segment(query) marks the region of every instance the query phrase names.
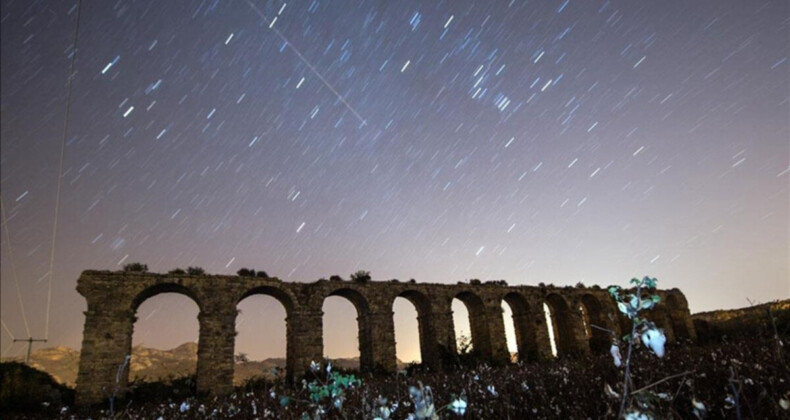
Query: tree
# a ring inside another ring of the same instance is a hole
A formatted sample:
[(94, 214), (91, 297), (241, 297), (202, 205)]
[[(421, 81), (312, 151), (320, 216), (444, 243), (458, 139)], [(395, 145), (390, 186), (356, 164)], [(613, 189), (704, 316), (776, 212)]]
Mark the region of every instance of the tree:
[(148, 271), (148, 265), (137, 262), (133, 262), (127, 264), (123, 266), (123, 271), (126, 272), (139, 272), (144, 273)]
[(255, 273), (256, 274), (254, 269), (242, 268), (237, 271), (237, 275), (243, 277), (255, 277)]
[(365, 283), (371, 280), (371, 276), (369, 271), (360, 270), (356, 272), (351, 274), (351, 280), (355, 282), (361, 283)]
[(168, 274), (175, 275), (182, 275), (186, 274), (185, 270), (184, 270), (180, 268), (176, 268), (169, 271), (168, 270)]
[(205, 271), (203, 268), (199, 267), (193, 267), (191, 266), (187, 268), (187, 273), (188, 275), (199, 276), (205, 275)]

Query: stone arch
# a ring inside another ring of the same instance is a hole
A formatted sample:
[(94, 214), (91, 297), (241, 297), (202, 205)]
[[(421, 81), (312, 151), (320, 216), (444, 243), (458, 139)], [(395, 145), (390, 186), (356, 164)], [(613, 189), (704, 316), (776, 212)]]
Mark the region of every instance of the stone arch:
[(163, 293), (175, 293), (187, 296), (195, 302), (202, 313), (203, 307), (202, 301), (194, 290), (181, 284), (169, 282), (165, 282), (163, 283), (155, 283), (144, 288), (135, 295), (130, 302), (129, 310), (136, 312), (140, 304), (150, 298)]
[(674, 337), (676, 341), (683, 339), (692, 339), (692, 334), (689, 329), (686, 320), (688, 311), (685, 306), (684, 302), (674, 294), (671, 293), (667, 295), (666, 300), (667, 313)]
[(417, 318), (421, 361), (424, 365), (436, 367), (439, 362), (439, 355), (435, 348), (435, 337), (432, 319), (431, 303), (428, 297), (420, 291), (412, 290), (406, 290), (395, 296), (407, 299), (416, 309), (418, 316)]
[(573, 333), (574, 329), (571, 311), (570, 307), (565, 298), (555, 293), (551, 293), (545, 297), (544, 302), (548, 305), (552, 320), (552, 325), (558, 357), (562, 357), (573, 353), (576, 349), (576, 345)]
[[(273, 300), (275, 306), (279, 305), (282, 309), (278, 308), (267, 308), (267, 318), (277, 323), (265, 326), (266, 345), (271, 346), (278, 341), (283, 341), (268, 351), (275, 353), (266, 357), (286, 357), (286, 377), (291, 378), (293, 374), (293, 356), (289, 350), (292, 345), (288, 332), (288, 321), (292, 314), (295, 306), (294, 297), (287, 291), (277, 287), (265, 285), (250, 288), (242, 293), (236, 303), (235, 307), (237, 311), (234, 324), (235, 332), (233, 343), (233, 352), (234, 356), (242, 352), (246, 339), (249, 349), (249, 330), (246, 334), (242, 331), (249, 328), (241, 325), (241, 321), (255, 316), (251, 313), (243, 313), (240, 306), (247, 305), (255, 305), (256, 310), (261, 310), (261, 304), (265, 305)], [(242, 379), (249, 374), (249, 369), (245, 372), (244, 366), (239, 366), (240, 360), (235, 360), (234, 367), (234, 385), (240, 384)], [(277, 318), (272, 315), (271, 311), (278, 315), (283, 314), (283, 318)], [(255, 337), (262, 337), (261, 331), (256, 331)], [(269, 302), (256, 297), (269, 297)], [(255, 346), (260, 351), (260, 347), (257, 342)], [(258, 313), (258, 321), (262, 315)]]
[(585, 324), (585, 329), (590, 349), (595, 354), (607, 354), (611, 342), (611, 338), (608, 333), (598, 328), (607, 328), (602, 310), (602, 306), (599, 300), (591, 294), (588, 293), (583, 295), (580, 301), (580, 308)]
[(373, 335), (372, 326), (370, 320), (371, 305), (368, 299), (359, 291), (354, 288), (342, 287), (330, 291), (322, 301), (322, 305), (326, 298), (335, 296), (344, 298), (350, 302), (355, 308), (357, 312), (358, 335), (359, 355), (359, 364), (360, 372), (371, 372), (374, 370)]
[(512, 292), (505, 295), (503, 299), (508, 305), (511, 310), (517, 345), (518, 357), (519, 361), (538, 360), (538, 355), (537, 333), (535, 326), (531, 318), (531, 309), (527, 300), (524, 296), (516, 292)]
[(470, 291), (462, 291), (455, 294), (453, 298), (458, 299), (465, 305), (469, 314), (469, 319), (473, 352), (484, 358), (488, 357), (492, 354), (491, 343), (489, 333), (489, 326), (487, 320), (484, 301), (480, 296)]
[(236, 302), (236, 306), (243, 300), (253, 295), (267, 295), (273, 297), (281, 303), (285, 309), (288, 316), (293, 312), (295, 304), (295, 298), (287, 291), (281, 288), (263, 285), (265, 286), (260, 286), (254, 287), (244, 292)]
[[(119, 318), (118, 322), (128, 323), (128, 327), (125, 332), (119, 336), (124, 355), (132, 356), (133, 350), (134, 327), (138, 320), (137, 316), (138, 310), (143, 303), (156, 296), (163, 294), (176, 294), (184, 296), (193, 302), (197, 306), (198, 310), (197, 318), (198, 322), (198, 327), (200, 330), (200, 316), (203, 311), (203, 304), (196, 291), (179, 283), (171, 282), (158, 282), (160, 283), (145, 284), (140, 291), (133, 292), (133, 296), (128, 302), (128, 314), (130, 314), (128, 320)], [(125, 389), (131, 374), (129, 367), (122, 374), (120, 385), (120, 389)], [(198, 347), (200, 344), (200, 334), (198, 331)], [(117, 360), (116, 362), (119, 366), (124, 360)]]

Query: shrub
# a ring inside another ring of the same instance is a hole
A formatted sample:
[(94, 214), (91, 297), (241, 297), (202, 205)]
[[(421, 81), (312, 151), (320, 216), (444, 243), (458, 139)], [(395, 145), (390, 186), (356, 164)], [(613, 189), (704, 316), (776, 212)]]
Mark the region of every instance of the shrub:
[(148, 271), (148, 265), (137, 262), (133, 262), (131, 263), (125, 264), (123, 267), (123, 271), (126, 272), (139, 272), (144, 273)]
[(262, 278), (269, 278), (269, 275), (264, 271), (257, 271), (256, 276)]
[(351, 274), (351, 280), (355, 282), (361, 283), (365, 283), (371, 280), (370, 272), (368, 271), (360, 270), (356, 272)]
[(470, 279), (469, 282), (472, 285), (480, 285), (482, 284), (481, 280), (477, 279)]
[(168, 270), (168, 274), (175, 275), (182, 275), (186, 274), (186, 271), (180, 268), (176, 268), (169, 271)]
[(343, 281), (343, 278), (337, 275), (333, 275), (328, 279), (331, 281)]
[(204, 269), (200, 267), (193, 267), (191, 266), (187, 268), (187, 274), (195, 276), (201, 276), (206, 274)]
[(256, 274), (254, 269), (242, 268), (237, 271), (237, 275), (241, 277), (255, 277)]

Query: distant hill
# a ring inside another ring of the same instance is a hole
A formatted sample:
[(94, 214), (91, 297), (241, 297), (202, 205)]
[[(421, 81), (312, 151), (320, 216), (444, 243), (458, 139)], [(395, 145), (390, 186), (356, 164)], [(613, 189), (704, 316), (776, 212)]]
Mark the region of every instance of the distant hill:
[[(196, 370), (198, 343), (189, 342), (169, 350), (164, 350), (138, 346), (133, 347), (130, 363), (130, 380), (157, 381), (171, 379), (194, 374)], [(34, 351), (31, 355), (31, 367), (49, 373), (57, 382), (73, 388), (75, 384), (79, 365), (79, 351), (63, 346), (57, 346)], [(254, 377), (272, 378), (274, 369), (285, 370), (286, 358), (269, 358), (262, 361), (255, 361), (237, 362), (234, 374), (234, 384), (239, 385)], [(359, 357), (354, 358), (340, 358), (332, 360), (333, 365), (339, 368), (356, 371), (359, 367)], [(22, 357), (2, 359), (5, 361), (12, 361), (21, 362)], [(398, 369), (404, 368), (405, 364), (398, 360)]]

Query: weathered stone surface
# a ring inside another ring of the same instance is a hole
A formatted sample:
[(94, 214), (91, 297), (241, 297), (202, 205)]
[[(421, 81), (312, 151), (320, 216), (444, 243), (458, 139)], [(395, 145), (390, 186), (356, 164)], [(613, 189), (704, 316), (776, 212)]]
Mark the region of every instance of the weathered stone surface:
[[(129, 372), (118, 373), (118, 368), (131, 350), (131, 340), (136, 310), (144, 300), (161, 293), (179, 293), (194, 299), (200, 310), (199, 318), (200, 330), (197, 369), (197, 386), (200, 393), (226, 394), (232, 391), (237, 304), (249, 295), (264, 294), (272, 296), (281, 302), (286, 312), (286, 369), (289, 380), (299, 379), (309, 368), (310, 362), (323, 359), (322, 303), (329, 296), (343, 296), (357, 309), (360, 367), (363, 372), (394, 372), (396, 368), (395, 339), (392, 307), (396, 297), (404, 297), (414, 304), (418, 314), (420, 345), (423, 363), (434, 369), (442, 368), (442, 355), (457, 352), (451, 305), (455, 297), (466, 303), (469, 312), (473, 347), (484, 360), (499, 363), (509, 360), (501, 304), (505, 300), (512, 309), (520, 359), (525, 360), (546, 359), (552, 356), (547, 324), (544, 315), (544, 303), (550, 308), (559, 356), (606, 350), (609, 334), (591, 328), (591, 323), (618, 333), (629, 324), (623, 320), (605, 289), (593, 288), (509, 286), (496, 282), (476, 284), (427, 284), (391, 281), (348, 282), (323, 280), (312, 283), (287, 283), (276, 278), (86, 271), (79, 278), (77, 289), (88, 302), (77, 384), (77, 404), (90, 404), (102, 401), (114, 390), (124, 393)], [(679, 290), (657, 291), (667, 305), (661, 319), (671, 340), (678, 336), (694, 339), (695, 334), (685, 297)]]
[(738, 309), (721, 310), (699, 313), (692, 315), (694, 326), (699, 342), (707, 344), (720, 342), (728, 337), (731, 339), (762, 336), (786, 335), (790, 328), (790, 299), (786, 299)]

